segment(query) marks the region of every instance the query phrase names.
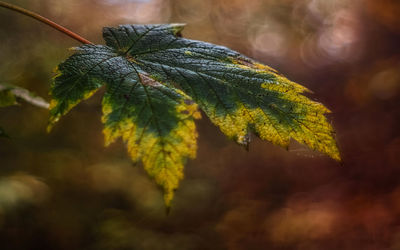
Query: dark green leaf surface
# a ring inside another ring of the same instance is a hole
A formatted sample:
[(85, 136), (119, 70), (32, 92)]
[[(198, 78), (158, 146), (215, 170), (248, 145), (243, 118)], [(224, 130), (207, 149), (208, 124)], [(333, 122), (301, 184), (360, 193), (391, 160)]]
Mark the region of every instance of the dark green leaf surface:
[(59, 75), (55, 78), (51, 92), (52, 96), (50, 126), (79, 102), (90, 97), (101, 85), (106, 85), (106, 93), (103, 99), (103, 120), (105, 127), (106, 145), (121, 136), (127, 144), (133, 161), (141, 160), (147, 170), (166, 191), (165, 199), (167, 204), (171, 201), (173, 192), (182, 176), (183, 161), (188, 157), (194, 157), (196, 134), (193, 121), (197, 116), (195, 101), (216, 126), (229, 137), (246, 146), (249, 142), (249, 132), (254, 132), (261, 138), (286, 148), (292, 138), (339, 161), (341, 159), (333, 135), (333, 130), (324, 115), (328, 110), (321, 104), (313, 101), (302, 95), (307, 89), (285, 78), (269, 67), (258, 63), (228, 48), (198, 41), (181, 38), (180, 33), (183, 27), (180, 23), (169, 25), (126, 25), (115, 28), (104, 28), (103, 34), (107, 46), (95, 45), (86, 45), (76, 48), (77, 52), (59, 66)]

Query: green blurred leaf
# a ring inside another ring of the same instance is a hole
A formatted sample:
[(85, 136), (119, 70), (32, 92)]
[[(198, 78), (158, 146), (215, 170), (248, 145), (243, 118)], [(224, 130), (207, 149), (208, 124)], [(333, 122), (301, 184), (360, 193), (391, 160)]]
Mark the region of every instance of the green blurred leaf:
[(7, 89), (3, 90), (0, 89), (0, 107), (5, 107), (15, 105), (17, 104), (16, 98), (12, 91)]
[[(43, 98), (36, 96), (32, 93), (24, 88), (18, 87), (14, 85), (4, 83), (0, 83), (0, 108), (2, 107), (6, 107), (18, 104), (18, 100), (21, 99), (31, 104), (39, 107), (48, 109), (49, 105)], [(9, 137), (1, 127), (0, 128), (0, 137), (5, 137), (9, 138)]]
[(105, 84), (107, 88), (103, 101), (103, 122), (105, 126), (104, 132), (107, 145), (121, 136), (126, 143), (132, 159), (136, 161), (141, 160), (146, 170), (165, 190), (165, 202), (169, 206), (173, 192), (182, 176), (183, 163), (186, 158), (195, 156), (196, 142), (196, 134), (193, 119), (199, 117), (194, 100), (206, 114), (227, 136), (245, 146), (249, 144), (249, 134), (252, 130), (261, 138), (286, 148), (292, 138), (339, 161), (340, 159), (332, 128), (323, 115), (330, 111), (319, 103), (313, 101), (302, 95), (307, 89), (285, 78), (272, 69), (225, 47), (215, 45), (208, 43), (181, 38), (180, 32), (184, 26), (180, 24), (168, 25), (126, 25), (115, 28), (104, 28), (103, 35), (107, 46), (97, 45), (84, 45), (76, 49), (76, 53), (59, 66), (59, 73), (55, 78), (51, 91), (53, 99), (50, 105), (50, 127), (63, 115), (81, 101), (86, 99), (95, 93), (98, 88)]
[(2, 127), (0, 127), (0, 137), (2, 137), (9, 138), (9, 137), (6, 133)]
[(49, 105), (44, 99), (30, 92), (30, 91), (20, 87), (13, 85), (4, 83), (0, 83), (0, 107), (4, 107), (18, 104), (17, 100), (20, 99), (24, 100), (24, 101), (36, 106), (48, 109)]

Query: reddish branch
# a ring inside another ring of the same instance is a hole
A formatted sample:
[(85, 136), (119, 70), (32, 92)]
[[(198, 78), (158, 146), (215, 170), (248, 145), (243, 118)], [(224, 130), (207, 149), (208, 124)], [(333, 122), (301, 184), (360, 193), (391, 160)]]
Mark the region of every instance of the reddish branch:
[(33, 12), (14, 5), (1, 1), (0, 2), (0, 7), (2, 7), (18, 12), (22, 14), (33, 18), (52, 27), (78, 41), (84, 44), (93, 44), (93, 43), (84, 38), (68, 29), (44, 17), (38, 14)]

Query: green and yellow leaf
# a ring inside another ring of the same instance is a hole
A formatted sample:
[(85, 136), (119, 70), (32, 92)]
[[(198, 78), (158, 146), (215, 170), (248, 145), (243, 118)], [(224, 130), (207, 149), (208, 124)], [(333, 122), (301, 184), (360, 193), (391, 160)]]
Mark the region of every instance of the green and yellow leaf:
[(196, 135), (193, 119), (200, 117), (195, 102), (205, 113), (228, 137), (245, 146), (249, 144), (249, 133), (253, 132), (263, 139), (287, 148), (292, 138), (339, 161), (340, 157), (335, 141), (333, 129), (324, 115), (330, 111), (319, 103), (311, 100), (303, 95), (306, 88), (289, 80), (270, 68), (225, 47), (182, 38), (180, 33), (185, 25), (179, 24), (166, 25), (125, 25), (114, 28), (104, 28), (103, 33), (106, 45), (85, 45), (76, 49), (76, 53), (58, 67), (59, 73), (54, 80), (51, 92), (52, 96), (50, 126), (79, 102), (88, 98), (102, 85), (106, 85), (106, 92), (103, 99), (103, 117), (106, 146), (121, 136), (126, 145), (133, 161), (141, 161), (147, 171), (165, 191), (165, 201), (169, 206), (173, 192), (183, 175), (183, 165), (186, 158), (194, 157), (196, 146)]
[(187, 96), (180, 91), (168, 88), (143, 74), (134, 74), (130, 81), (122, 82), (118, 86), (108, 86), (103, 99), (103, 117), (105, 140), (107, 146), (121, 136), (127, 145), (127, 149), (133, 161), (141, 160), (145, 169), (165, 191), (164, 197), (166, 205), (170, 206), (174, 190), (178, 188), (178, 183), (183, 177), (183, 169), (186, 158), (194, 158), (196, 154), (196, 143), (197, 133), (195, 127), (194, 118), (200, 117), (196, 104)]

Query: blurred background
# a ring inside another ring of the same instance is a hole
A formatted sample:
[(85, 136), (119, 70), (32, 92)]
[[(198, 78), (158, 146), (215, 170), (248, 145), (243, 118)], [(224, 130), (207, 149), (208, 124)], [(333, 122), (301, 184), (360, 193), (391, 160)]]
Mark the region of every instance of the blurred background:
[[(198, 121), (199, 147), (197, 159), (189, 161), (185, 169), (185, 178), (176, 194), (172, 211), (166, 216), (161, 191), (147, 176), (140, 166), (133, 165), (120, 141), (107, 148), (103, 147), (100, 103), (102, 91), (78, 106), (58, 123), (50, 134), (45, 133), (48, 111), (26, 104), (0, 109), (0, 125), (12, 138), (0, 138), (0, 249), (141, 249), (145, 250), (264, 249), (400, 249), (400, 2), (392, 0), (130, 0), (9, 0), (8, 2), (33, 10), (69, 28), (96, 43), (102, 44), (101, 27), (123, 24), (187, 22), (183, 35), (187, 38), (211, 42), (227, 46), (275, 68), (292, 80), (302, 84), (314, 91), (310, 97), (325, 104), (334, 112), (328, 116), (337, 131), (337, 138), (344, 162), (343, 166), (294, 142), (287, 151), (255, 138), (248, 152), (227, 139), (206, 117)], [(53, 68), (72, 53), (66, 49), (80, 45), (76, 41), (36, 21), (5, 9), (0, 9), (0, 81), (28, 88), (49, 101), (48, 92)]]

